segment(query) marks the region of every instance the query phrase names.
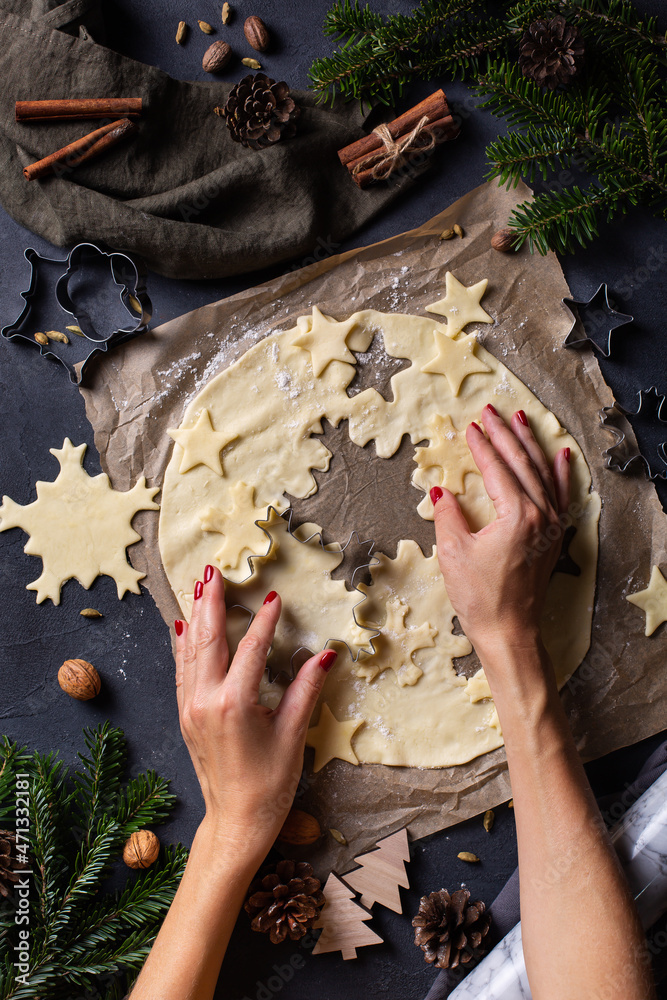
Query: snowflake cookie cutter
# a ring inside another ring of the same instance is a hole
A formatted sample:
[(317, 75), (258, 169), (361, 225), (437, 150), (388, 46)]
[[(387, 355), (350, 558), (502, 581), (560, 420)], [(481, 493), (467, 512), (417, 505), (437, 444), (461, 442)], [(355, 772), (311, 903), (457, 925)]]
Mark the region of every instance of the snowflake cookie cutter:
[[(600, 425), (612, 434), (616, 442), (603, 452), (606, 467), (624, 474), (631, 474), (637, 468), (643, 467), (645, 473), (649, 480), (667, 479), (667, 405), (665, 395), (658, 392), (655, 385), (647, 390), (639, 390), (639, 404), (636, 411), (628, 410), (615, 401), (612, 407), (606, 407), (599, 411)], [(630, 421), (631, 417), (641, 422), (651, 440), (651, 452), (656, 454), (663, 466), (653, 466), (653, 453), (649, 459), (641, 452), (638, 445), (632, 442), (633, 426)], [(659, 435), (655, 432), (662, 426)], [(664, 435), (664, 440), (657, 440)]]
[[(80, 243), (73, 248), (65, 259), (56, 259), (43, 256), (32, 248), (26, 248), (24, 255), (30, 266), (29, 287), (20, 293), (25, 303), (18, 317), (0, 330), (0, 335), (9, 342), (20, 340), (39, 347), (41, 355), (59, 362), (67, 370), (71, 382), (76, 386), (80, 385), (89, 362), (97, 355), (146, 331), (151, 318), (152, 304), (147, 292), (145, 272), (131, 256), (118, 251), (106, 252), (93, 243)], [(118, 287), (120, 302), (133, 321), (106, 332), (97, 328), (88, 308), (76, 304), (69, 285), (76, 275), (88, 273), (88, 279), (94, 278), (95, 266), (106, 265), (114, 285)], [(45, 273), (54, 269), (59, 270), (53, 290), (56, 304), (79, 330), (69, 345), (49, 339), (47, 344), (38, 344), (34, 338), (34, 331), (26, 329), (36, 301), (41, 294)], [(92, 347), (74, 362), (67, 355), (67, 346), (71, 347), (81, 339)]]
[[(265, 517), (255, 520), (255, 524), (266, 535), (270, 545), (265, 555), (252, 554), (246, 558), (251, 573), (241, 583), (247, 582), (255, 574), (254, 562), (265, 559), (274, 543), (273, 537), (266, 526), (272, 521), (272, 514), (287, 522), (287, 533), (301, 544), (309, 544), (316, 540), (322, 549), (332, 554), (345, 552), (350, 545), (368, 546), (367, 559), (355, 565), (350, 576), (351, 589), (358, 592), (360, 599), (352, 608), (353, 625), (369, 634), (368, 639), (369, 648), (360, 647), (353, 649), (347, 640), (333, 636), (326, 638), (322, 649), (327, 649), (330, 643), (340, 643), (346, 647), (353, 662), (357, 662), (363, 652), (372, 655), (376, 652), (373, 640), (381, 634), (381, 630), (361, 624), (357, 617), (357, 608), (364, 603), (367, 597), (355, 584), (356, 576), (377, 563), (377, 557), (372, 553), (376, 543), (370, 539), (362, 541), (357, 531), (352, 531), (346, 543), (337, 549), (330, 548), (324, 541), (321, 529), (301, 539), (295, 532), (300, 526), (293, 527), (294, 512), (291, 506), (281, 512), (272, 505), (267, 505)], [(271, 683), (282, 674), (294, 681), (297, 670), (296, 664), (299, 659), (303, 660), (315, 652), (308, 647), (299, 645), (292, 653), (290, 658), (289, 671), (282, 667), (274, 671), (271, 664), (267, 664), (268, 678)], [(227, 608), (240, 610), (249, 615), (246, 631), (252, 623), (256, 614), (252, 609), (237, 602)]]
[(561, 300), (574, 318), (562, 346), (570, 348), (579, 348), (589, 344), (602, 356), (606, 358), (611, 356), (613, 330), (635, 321), (631, 314), (623, 314), (614, 309), (609, 300), (609, 291), (606, 283), (601, 283), (594, 295), (588, 301), (580, 302), (566, 296)]

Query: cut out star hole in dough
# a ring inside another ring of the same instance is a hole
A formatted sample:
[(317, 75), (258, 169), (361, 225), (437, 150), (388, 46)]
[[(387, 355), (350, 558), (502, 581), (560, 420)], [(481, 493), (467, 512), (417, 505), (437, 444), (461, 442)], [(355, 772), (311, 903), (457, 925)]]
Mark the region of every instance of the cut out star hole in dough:
[(492, 370), (474, 354), (477, 342), (474, 333), (453, 341), (446, 333), (435, 330), (434, 335), (436, 356), (420, 369), (425, 373), (441, 374), (446, 377), (453, 395), (458, 396), (462, 384), (468, 375), (488, 373)]
[(168, 430), (168, 433), (181, 448), (183, 452), (179, 468), (179, 473), (184, 474), (199, 465), (204, 465), (221, 477), (223, 476), (221, 453), (224, 448), (239, 437), (236, 433), (228, 434), (214, 430), (208, 409), (203, 409), (195, 425), (190, 428), (182, 428), (175, 430)]
[(474, 322), (493, 323), (493, 318), (480, 306), (481, 299), (484, 294), (488, 283), (488, 279), (483, 279), (470, 286), (465, 286), (455, 278), (451, 272), (446, 272), (445, 278), (446, 286), (446, 293), (445, 298), (425, 307), (427, 311), (447, 318), (447, 334), (453, 338), (469, 324)]
[(114, 491), (105, 473), (91, 478), (82, 466), (87, 444), (75, 447), (66, 438), (61, 449), (50, 449), (62, 468), (54, 482), (36, 482), (37, 500), (24, 507), (5, 496), (0, 511), (0, 532), (18, 526), (31, 535), (23, 551), (42, 558), (44, 572), (26, 588), (37, 591), (37, 604), (49, 598), (57, 605), (60, 601), (61, 587), (68, 579), (76, 578), (87, 590), (98, 575), (109, 575), (116, 581), (119, 599), (128, 591), (140, 593), (138, 582), (146, 575), (133, 569), (127, 562), (125, 548), (142, 538), (131, 526), (132, 517), (140, 510), (158, 510), (158, 505), (152, 501), (159, 488), (147, 488), (144, 476), (126, 493)]
[[(312, 311), (312, 318), (307, 318), (307, 324), (302, 323), (303, 317), (299, 321), (299, 332), (291, 341), (292, 346), (309, 351), (314, 375), (318, 378), (332, 361), (337, 361), (355, 364), (356, 359), (347, 346), (347, 339), (354, 328), (358, 325), (355, 316), (341, 322), (325, 317), (315, 305)], [(307, 330), (301, 328), (307, 325)]]
[(456, 430), (449, 416), (434, 415), (430, 422), (429, 446), (415, 449), (414, 459), (418, 467), (412, 478), (413, 483), (427, 492), (433, 486), (437, 485), (446, 488), (456, 495), (464, 492), (464, 481), (466, 474), (479, 472), (469, 449), (464, 432)]
[(358, 766), (359, 761), (351, 745), (352, 737), (363, 723), (364, 719), (355, 719), (338, 721), (331, 711), (327, 703), (322, 702), (318, 724), (308, 729), (306, 739), (306, 745), (315, 749), (313, 772), (317, 772), (334, 758), (343, 760)]
[(663, 622), (667, 621), (667, 581), (658, 567), (653, 565), (649, 586), (644, 590), (628, 596), (627, 600), (643, 610), (646, 616), (645, 636), (651, 636)]
[(268, 506), (255, 506), (255, 488), (243, 482), (236, 482), (230, 491), (231, 499), (231, 507), (227, 510), (211, 507), (204, 509), (200, 515), (201, 530), (218, 533), (224, 536), (224, 543), (215, 556), (222, 570), (238, 568), (244, 557), (257, 556), (266, 556), (271, 548), (271, 540), (263, 529), (254, 522), (266, 519)]
[(380, 636), (374, 639), (376, 653), (359, 661), (356, 668), (357, 675), (365, 678), (370, 682), (382, 672), (390, 667), (395, 671), (398, 684), (402, 687), (415, 685), (423, 675), (422, 669), (413, 662), (412, 656), (417, 650), (433, 647), (438, 630), (432, 627), (426, 621), (418, 627), (405, 626), (405, 618), (410, 608), (396, 596), (387, 602), (386, 623), (382, 626)]

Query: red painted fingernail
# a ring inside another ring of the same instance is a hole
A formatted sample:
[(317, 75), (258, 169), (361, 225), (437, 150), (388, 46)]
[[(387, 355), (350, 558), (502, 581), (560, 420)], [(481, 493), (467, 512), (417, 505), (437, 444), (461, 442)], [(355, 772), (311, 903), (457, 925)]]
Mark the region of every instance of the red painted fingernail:
[(203, 583), (200, 581), (196, 581), (194, 589), (194, 600), (197, 600), (201, 598), (203, 593)]
[(481, 434), (483, 434), (482, 430), (476, 422), (471, 422), (470, 426), (475, 429), (475, 430)]
[(184, 624), (182, 620), (176, 620), (174, 624), (175, 631), (177, 636), (181, 636), (184, 628)]
[(334, 650), (329, 650), (324, 652), (320, 660), (320, 665), (325, 672), (327, 672), (331, 669), (335, 662), (337, 658), (337, 654)]
[(265, 598), (263, 604), (267, 604), (273, 602), (276, 598), (278, 596), (276, 591), (271, 591)]
[(523, 410), (519, 410), (516, 414), (521, 424), (525, 426), (529, 426), (527, 417)]
[(440, 487), (434, 486), (430, 491), (430, 496), (433, 506), (441, 499), (443, 495), (443, 491)]
[(213, 576), (214, 568), (210, 565), (205, 566), (204, 581), (205, 584), (209, 583)]
[(499, 415), (497, 411), (492, 404), (488, 403), (486, 407), (493, 415), (497, 416)]
[(567, 447), (564, 450), (564, 456), (565, 458), (569, 463), (570, 459), (570, 449), (571, 448)]

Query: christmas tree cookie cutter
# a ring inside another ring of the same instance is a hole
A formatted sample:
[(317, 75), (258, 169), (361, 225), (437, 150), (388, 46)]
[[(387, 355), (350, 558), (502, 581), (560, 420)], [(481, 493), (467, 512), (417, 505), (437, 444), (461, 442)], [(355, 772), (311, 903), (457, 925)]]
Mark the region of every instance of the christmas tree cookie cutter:
[[(657, 387), (653, 386), (648, 390), (639, 390), (639, 404), (636, 411), (627, 410), (617, 402), (599, 411), (600, 424), (614, 436), (616, 442), (603, 453), (606, 467), (625, 474), (630, 474), (642, 466), (649, 480), (667, 479), (667, 408), (666, 397), (658, 392)], [(650, 441), (650, 457), (646, 456), (632, 440), (633, 425), (628, 418), (634, 418), (632, 423), (641, 425), (645, 435)], [(662, 464), (654, 464), (654, 454)]]
[[(24, 255), (30, 266), (29, 287), (20, 293), (24, 303), (18, 318), (0, 330), (0, 336), (10, 342), (15, 340), (24, 341), (38, 347), (41, 354), (62, 364), (74, 385), (80, 385), (89, 362), (97, 355), (146, 331), (151, 318), (152, 304), (146, 290), (145, 273), (133, 258), (116, 250), (108, 253), (91, 243), (80, 243), (62, 260), (42, 256), (32, 248), (26, 248)], [(85, 304), (77, 305), (76, 294), (69, 286), (81, 275), (90, 282), (96, 282), (95, 271), (101, 266), (118, 289), (120, 302), (131, 319), (127, 324), (103, 330), (98, 329), (89, 309)], [(67, 324), (79, 328), (73, 336), (67, 335), (71, 343), (68, 345), (49, 339), (47, 344), (38, 344), (34, 338), (35, 330), (27, 328), (38, 301), (46, 292), (43, 287), (47, 273), (57, 271), (53, 292), (56, 304), (68, 320)], [(80, 342), (85, 345), (83, 353), (70, 350)]]
[[(349, 577), (350, 589), (358, 592), (360, 599), (352, 608), (353, 623), (359, 629), (368, 633), (368, 647), (353, 648), (347, 640), (333, 636), (327, 638), (321, 648), (325, 649), (332, 643), (338, 643), (346, 647), (353, 662), (357, 662), (362, 654), (372, 655), (376, 652), (373, 640), (380, 635), (381, 630), (361, 624), (357, 617), (357, 608), (366, 601), (367, 595), (360, 591), (355, 584), (356, 577), (377, 563), (377, 557), (372, 554), (375, 544), (371, 539), (361, 541), (358, 532), (352, 531), (346, 543), (335, 550), (324, 542), (321, 529), (303, 538), (295, 534), (299, 526), (293, 526), (294, 513), (291, 507), (279, 512), (273, 505), (267, 505), (265, 517), (255, 520), (255, 525), (263, 531), (269, 542), (269, 548), (264, 555), (251, 555), (247, 558), (250, 574), (242, 583), (251, 579), (255, 571), (254, 563), (265, 559), (274, 543), (274, 539), (266, 526), (272, 519), (272, 514), (287, 522), (287, 531), (290, 536), (304, 545), (311, 544), (316, 540), (322, 549), (332, 554), (336, 552), (343, 554), (343, 561), (348, 547), (356, 546), (366, 556), (359, 560), (355, 560)], [(288, 670), (282, 667), (274, 671), (272, 664), (267, 663), (268, 679), (272, 683), (281, 673), (293, 681), (300, 665), (310, 656), (317, 652), (303, 645), (296, 648), (292, 653)], [(249, 615), (246, 632), (255, 617), (256, 612), (238, 601), (228, 606), (228, 610), (237, 609)]]
[(609, 358), (611, 354), (613, 333), (616, 328), (631, 323), (635, 319), (632, 315), (620, 313), (613, 308), (609, 301), (608, 285), (602, 282), (594, 295), (587, 302), (580, 302), (566, 296), (561, 300), (573, 317), (572, 325), (562, 346), (572, 348), (579, 348), (589, 344), (603, 357)]

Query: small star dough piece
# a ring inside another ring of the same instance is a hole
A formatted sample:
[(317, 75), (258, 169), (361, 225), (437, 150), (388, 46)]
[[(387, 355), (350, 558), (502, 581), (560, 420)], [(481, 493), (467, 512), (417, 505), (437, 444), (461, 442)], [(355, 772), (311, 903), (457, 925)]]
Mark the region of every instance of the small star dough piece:
[(667, 621), (667, 581), (658, 567), (653, 565), (649, 586), (644, 590), (626, 597), (628, 601), (644, 610), (646, 617), (645, 635), (650, 637), (663, 622)]
[(208, 409), (203, 409), (194, 427), (171, 430), (167, 432), (183, 450), (179, 471), (182, 475), (199, 465), (204, 465), (221, 477), (224, 475), (222, 466), (221, 453), (224, 448), (239, 436), (235, 433), (230, 435), (223, 432), (215, 432)]
[(418, 627), (408, 627), (405, 623), (405, 618), (410, 608), (396, 596), (388, 601), (386, 622), (381, 630), (381, 635), (373, 641), (378, 652), (367, 658), (359, 661), (356, 673), (370, 682), (379, 674), (390, 667), (395, 671), (398, 684), (402, 687), (415, 685), (423, 674), (423, 670), (412, 661), (412, 654), (418, 650), (435, 646), (434, 638), (438, 631), (425, 622)]
[(37, 604), (49, 598), (58, 606), (62, 584), (74, 577), (87, 590), (98, 575), (109, 575), (116, 581), (119, 599), (128, 591), (140, 593), (138, 582), (146, 575), (133, 569), (127, 562), (125, 548), (142, 538), (130, 525), (138, 510), (158, 510), (158, 505), (152, 501), (159, 488), (147, 488), (144, 476), (127, 492), (114, 491), (105, 473), (90, 477), (82, 467), (87, 444), (74, 447), (69, 439), (65, 439), (62, 449), (50, 449), (62, 468), (54, 482), (36, 482), (37, 500), (24, 507), (5, 496), (0, 510), (0, 532), (18, 526), (31, 535), (23, 551), (43, 558), (43, 572), (39, 578), (27, 586), (27, 590), (37, 590)]
[(271, 546), (271, 538), (254, 522), (267, 518), (267, 505), (260, 507), (255, 506), (255, 488), (243, 482), (238, 482), (231, 488), (232, 508), (226, 511), (211, 506), (200, 513), (201, 530), (221, 533), (224, 537), (224, 544), (215, 554), (221, 569), (237, 569), (244, 554), (260, 556), (266, 556)]
[(453, 338), (467, 325), (474, 322), (493, 323), (493, 318), (480, 306), (480, 301), (487, 287), (488, 279), (484, 279), (470, 286), (466, 286), (457, 280), (451, 272), (447, 272), (445, 277), (446, 285), (446, 293), (445, 298), (425, 307), (426, 311), (447, 317), (447, 334)]
[(475, 356), (476, 339), (474, 333), (453, 341), (448, 334), (435, 330), (434, 336), (437, 353), (426, 365), (422, 366), (421, 372), (445, 375), (454, 396), (458, 396), (462, 383), (468, 375), (478, 373), (489, 373), (492, 369)]
[(308, 729), (306, 739), (306, 745), (315, 748), (314, 770), (315, 774), (330, 761), (335, 758), (357, 765), (359, 761), (351, 745), (351, 739), (363, 723), (364, 719), (352, 719), (339, 722), (332, 713), (327, 703), (322, 702), (319, 720), (317, 725)]
[[(416, 448), (414, 458), (418, 468), (413, 475), (413, 483), (427, 491), (434, 485), (443, 486), (455, 494), (464, 493), (464, 479), (466, 474), (470, 472), (476, 473), (478, 470), (470, 452), (464, 433), (456, 430), (449, 416), (434, 415), (430, 422), (432, 433), (428, 447)], [(438, 482), (431, 481), (423, 475), (430, 469), (436, 469), (438, 474)]]
[(315, 305), (312, 312), (312, 321), (308, 323), (308, 329), (294, 337), (291, 342), (292, 346), (310, 351), (313, 373), (318, 378), (332, 360), (355, 364), (356, 360), (346, 343), (348, 337), (357, 324), (356, 318), (352, 317), (342, 322), (337, 322), (325, 317)]

